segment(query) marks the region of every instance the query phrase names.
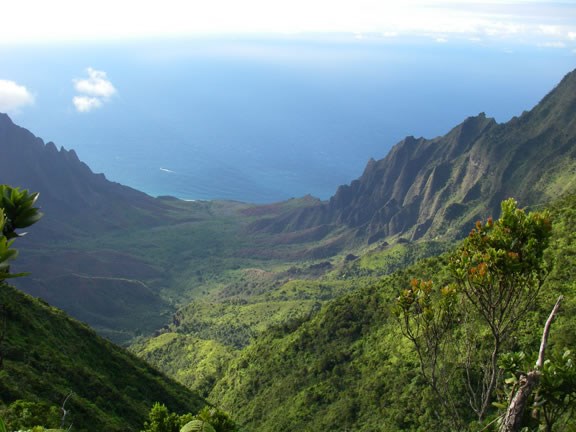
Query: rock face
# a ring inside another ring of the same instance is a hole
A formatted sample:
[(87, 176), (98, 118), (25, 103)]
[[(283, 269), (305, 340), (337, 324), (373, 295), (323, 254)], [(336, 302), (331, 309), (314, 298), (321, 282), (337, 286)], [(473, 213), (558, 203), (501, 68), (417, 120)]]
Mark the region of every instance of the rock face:
[(417, 226), (412, 237), (421, 237), (432, 225), (435, 217), (443, 208), (448, 200), (452, 199), (458, 202), (470, 201), (469, 192), (487, 172), (489, 164), (479, 155), (472, 155), (471, 150), (480, 137), (498, 127), (495, 121), (482, 115), (468, 119), (444, 137), (433, 140), (417, 139), (408, 137), (394, 147), (386, 158), (377, 162), (372, 160), (368, 164), (361, 178), (347, 186), (342, 186), (328, 204), (329, 213), (338, 214), (337, 221), (355, 228), (364, 228), (370, 237), (380, 233), (385, 237), (405, 232)]
[(303, 230), (319, 225), (335, 227), (344, 225), (355, 230), (356, 236), (370, 242), (391, 236), (401, 235), (412, 240), (444, 234), (459, 236), (477, 218), (497, 214), (501, 200), (513, 195), (524, 206), (541, 203), (573, 187), (576, 179), (576, 72), (572, 72), (532, 110), (504, 124), (499, 124), (482, 114), (467, 119), (444, 136), (432, 139), (408, 137), (396, 145), (384, 159), (369, 161), (362, 176), (348, 185), (341, 186), (329, 201), (263, 221), (252, 228), (269, 232)]
[(39, 205), (45, 210), (46, 217), (36, 230), (40, 236), (51, 233), (60, 235), (75, 225), (83, 230), (120, 228), (125, 224), (141, 221), (149, 222), (158, 217), (157, 213), (163, 209), (161, 203), (143, 193), (107, 180), (103, 174), (94, 174), (86, 164), (80, 161), (76, 153), (72, 150), (58, 149), (52, 141), (46, 144), (27, 130), (14, 124), (6, 114), (0, 114), (0, 182), (24, 188), (40, 193)]

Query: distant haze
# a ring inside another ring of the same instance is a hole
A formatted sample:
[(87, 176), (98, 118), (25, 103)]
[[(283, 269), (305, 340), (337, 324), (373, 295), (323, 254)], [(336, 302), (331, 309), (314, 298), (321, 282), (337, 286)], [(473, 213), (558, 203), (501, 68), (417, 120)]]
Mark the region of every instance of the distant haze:
[(279, 0), (222, 0), (200, 1), (178, 0), (100, 0), (96, 2), (87, 0), (27, 0), (5, 2), (2, 6), (3, 21), (0, 30), (0, 43), (44, 43), (52, 41), (91, 41), (178, 37), (203, 34), (289, 34), (339, 32), (380, 34), (387, 37), (404, 36), (424, 36), (440, 40), (457, 38), (504, 42), (509, 41), (538, 44), (561, 44), (573, 47), (576, 36), (576, 3), (565, 0)]
[(406, 38), (343, 34), (328, 37), (299, 35), (267, 37), (230, 36), (112, 42), (6, 45), (0, 46), (0, 80), (4, 80), (5, 106), (15, 121), (46, 140), (75, 151), (95, 172), (104, 172), (108, 178), (155, 195), (172, 195), (187, 199), (231, 199), (255, 202), (271, 202), (309, 193), (324, 199), (331, 196), (339, 185), (358, 177), (370, 157), (383, 158), (391, 146), (407, 135), (431, 137), (443, 134), (469, 116), (484, 112), (501, 123), (531, 108), (575, 65), (576, 56), (565, 47)]

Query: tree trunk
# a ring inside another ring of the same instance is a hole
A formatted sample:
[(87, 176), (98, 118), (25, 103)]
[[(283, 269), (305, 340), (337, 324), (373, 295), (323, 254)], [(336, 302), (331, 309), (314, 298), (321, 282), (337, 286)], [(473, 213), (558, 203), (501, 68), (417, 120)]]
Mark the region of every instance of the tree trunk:
[(538, 358), (534, 369), (527, 374), (522, 376), (520, 379), (519, 387), (511, 402), (503, 419), (499, 432), (517, 432), (521, 430), (524, 412), (530, 398), (532, 392), (539, 382), (541, 373), (540, 371), (544, 362), (544, 354), (552, 321), (558, 311), (563, 296), (560, 296), (557, 301), (551, 313), (546, 322), (543, 333)]
[(520, 380), (518, 389), (508, 408), (500, 428), (500, 432), (519, 432), (522, 426), (523, 415), (531, 394), (534, 389), (538, 385), (540, 377), (540, 372), (537, 370), (532, 370), (527, 375), (523, 375)]

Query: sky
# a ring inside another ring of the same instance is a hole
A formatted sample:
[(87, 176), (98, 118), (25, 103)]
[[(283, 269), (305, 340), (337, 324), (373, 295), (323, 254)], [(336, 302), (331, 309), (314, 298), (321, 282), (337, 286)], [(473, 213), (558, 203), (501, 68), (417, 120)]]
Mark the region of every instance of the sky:
[[(502, 0), (402, 0), (222, 0), (20, 0), (4, 2), (1, 6), (0, 46), (39, 45), (49, 44), (118, 41), (145, 39), (179, 38), (202, 35), (239, 34), (291, 35), (321, 33), (346, 33), (357, 39), (387, 39), (392, 41), (410, 37), (421, 37), (440, 43), (463, 41), (474, 44), (492, 44), (506, 46), (516, 44), (561, 51), (576, 58), (576, 1)], [(88, 68), (85, 76), (76, 78), (73, 83), (77, 93), (72, 100), (77, 112), (89, 112), (102, 107), (116, 92), (114, 85), (109, 81), (104, 71)], [(0, 111), (14, 114), (35, 103), (35, 94), (19, 82), (0, 76)]]
[[(566, 74), (576, 66), (576, 0), (193, 0), (0, 0), (0, 112), (6, 112), (20, 125), (67, 148), (74, 148), (90, 166), (127, 185), (141, 186), (127, 177), (126, 160), (136, 161), (141, 143), (168, 138), (155, 135), (156, 130), (169, 131), (170, 143), (216, 149), (217, 155), (207, 152), (202, 162), (207, 167), (213, 158), (245, 152), (260, 156), (269, 152), (288, 179), (298, 179), (306, 168), (297, 160), (298, 170), (285, 168), (290, 155), (277, 153), (277, 146), (313, 154), (309, 146), (319, 149), (310, 167), (326, 162), (326, 170), (341, 177), (326, 179), (326, 191), (355, 177), (368, 157), (385, 155), (380, 143), (392, 144), (408, 134), (437, 136), (469, 115), (482, 111), (502, 122), (530, 108)], [(162, 175), (174, 174), (174, 168), (165, 161), (160, 167)], [(340, 148), (331, 159), (324, 154), (327, 148)], [(237, 167), (237, 159), (221, 162)], [(134, 165), (133, 173), (149, 172)], [(200, 161), (202, 152), (195, 150), (194, 159)], [(104, 152), (102, 142), (111, 147)], [(262, 172), (261, 166), (250, 171)]]
[(445, 0), (439, 1), (423, 0), (199, 0), (20, 0), (3, 2), (1, 9), (0, 43), (44, 42), (70, 40), (94, 40), (148, 37), (169, 37), (208, 33), (275, 33), (330, 32), (377, 33), (387, 37), (418, 33), (441, 39), (464, 37), (477, 40), (501, 38), (560, 47), (576, 47), (576, 2), (572, 0), (557, 1), (519, 0)]

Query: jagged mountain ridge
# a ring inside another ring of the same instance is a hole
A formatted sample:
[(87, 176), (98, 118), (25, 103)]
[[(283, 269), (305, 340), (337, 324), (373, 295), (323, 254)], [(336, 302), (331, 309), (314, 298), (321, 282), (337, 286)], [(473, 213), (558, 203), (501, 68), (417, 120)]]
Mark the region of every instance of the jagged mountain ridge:
[(371, 242), (387, 237), (400, 235), (414, 240), (424, 236), (431, 237), (451, 231), (452, 235), (461, 234), (463, 228), (478, 217), (497, 213), (500, 200), (512, 195), (524, 205), (535, 205), (550, 199), (566, 190), (576, 177), (576, 70), (565, 76), (561, 83), (530, 111), (501, 125), (484, 114), (468, 118), (445, 135), (434, 139), (408, 137), (394, 146), (386, 157), (378, 161), (370, 160), (361, 177), (350, 184), (341, 186), (329, 201), (254, 223), (251, 227), (253, 231), (274, 233), (304, 230), (323, 225), (335, 227), (345, 225), (355, 230), (356, 236)]
[[(14, 281), (16, 286), (30, 294), (40, 297), (65, 310), (76, 318), (81, 319), (118, 342), (125, 342), (127, 325), (121, 321), (135, 313), (146, 330), (151, 331), (164, 323), (162, 315), (170, 308), (159, 294), (141, 281), (160, 276), (160, 271), (149, 264), (127, 254), (109, 250), (70, 247), (70, 243), (82, 239), (97, 238), (105, 233), (125, 233), (126, 229), (140, 226), (152, 227), (170, 220), (167, 207), (163, 202), (134, 189), (110, 181), (102, 174), (95, 174), (85, 163), (81, 162), (74, 150), (58, 149), (53, 142), (46, 143), (26, 129), (14, 124), (6, 114), (0, 113), (0, 182), (41, 193), (37, 204), (44, 213), (43, 220), (30, 229), (34, 232), (18, 241), (18, 248), (23, 252), (13, 266), (15, 270), (31, 272), (32, 276)], [(109, 328), (121, 328), (113, 331)]]
[[(441, 234), (451, 227), (456, 234), (473, 219), (498, 211), (499, 202), (508, 196), (514, 196), (526, 205), (541, 203), (565, 189), (565, 185), (574, 178), (573, 167), (576, 152), (574, 144), (576, 101), (576, 72), (571, 72), (532, 110), (501, 125), (484, 114), (468, 118), (445, 135), (432, 139), (408, 137), (394, 146), (386, 157), (378, 161), (370, 160), (361, 176), (349, 184), (340, 186), (330, 200), (257, 220), (251, 227), (252, 231), (273, 233), (303, 231), (319, 226), (352, 228), (357, 236), (370, 242), (387, 237), (401, 235), (413, 239)], [(62, 212), (83, 215), (82, 222), (89, 226), (92, 222), (109, 227), (120, 227), (135, 217), (150, 223), (165, 210), (161, 202), (131, 188), (107, 181), (103, 175), (94, 175), (72, 150), (57, 149), (53, 143), (45, 144), (26, 130), (14, 125), (6, 115), (0, 113), (0, 140), (5, 156), (0, 159), (0, 181), (19, 185), (42, 193), (44, 205), (52, 216), (52, 223), (57, 224)], [(29, 169), (24, 170), (13, 160), (25, 160)], [(566, 173), (570, 178), (561, 178)]]
[(95, 174), (85, 163), (81, 162), (74, 150), (58, 149), (53, 142), (46, 143), (26, 129), (14, 124), (8, 115), (0, 113), (0, 182), (17, 186), (40, 193), (42, 206), (46, 214), (42, 224), (36, 230), (36, 236), (62, 237), (69, 229), (80, 228), (75, 234), (122, 227), (125, 223), (150, 223), (158, 219), (164, 209), (161, 202), (137, 190), (107, 180), (104, 174)]

